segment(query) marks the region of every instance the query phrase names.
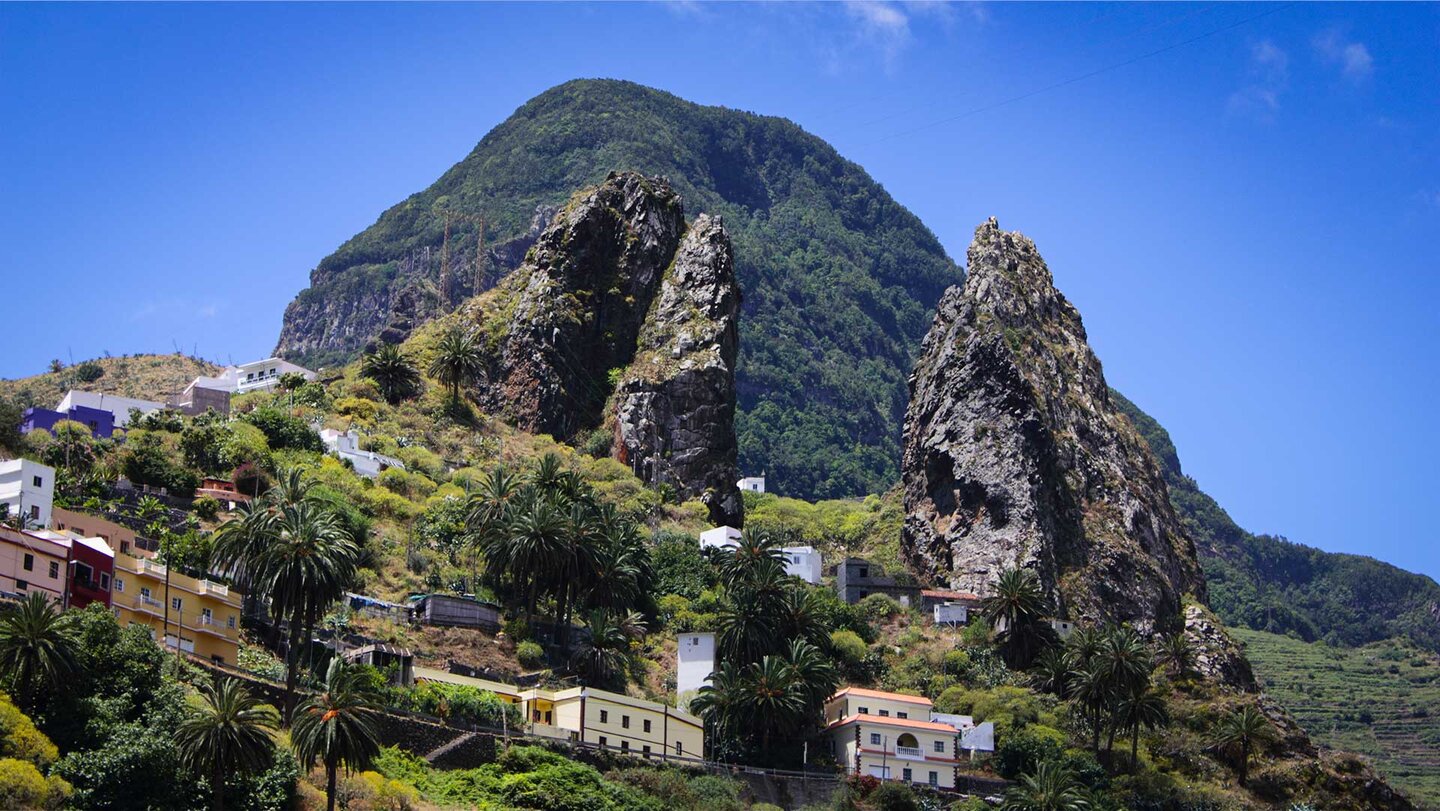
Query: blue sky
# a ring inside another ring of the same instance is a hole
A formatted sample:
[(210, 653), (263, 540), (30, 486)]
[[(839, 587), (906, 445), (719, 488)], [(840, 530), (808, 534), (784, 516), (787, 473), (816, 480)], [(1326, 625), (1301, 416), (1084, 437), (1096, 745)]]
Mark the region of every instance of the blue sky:
[(406, 195), (425, 187), (527, 98), (575, 76), (630, 78), (694, 100), (790, 117), (866, 168), (962, 258), (973, 227), (990, 214), (1035, 238), (1063, 290), (1080, 308), (1110, 381), (1169, 427), (1187, 470), (1245, 526), (1333, 550), (1361, 552), (1440, 577), (1440, 549), (1433, 523), (1440, 337), (1440, 5), (1005, 5), (660, 3), (645, 5), (0, 5), (0, 263), (10, 298), (0, 376), (37, 373), (50, 359), (191, 348), (212, 359), (248, 360), (272, 349), (283, 310), (318, 260)]

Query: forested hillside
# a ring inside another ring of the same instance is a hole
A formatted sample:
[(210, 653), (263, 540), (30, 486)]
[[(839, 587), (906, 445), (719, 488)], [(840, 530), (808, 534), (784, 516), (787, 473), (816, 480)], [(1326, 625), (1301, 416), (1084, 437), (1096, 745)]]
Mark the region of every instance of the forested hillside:
[[(600, 181), (612, 170), (633, 170), (667, 177), (682, 196), (687, 215), (719, 214), (732, 237), (743, 296), (738, 374), (740, 460), (742, 471), (767, 474), (772, 488), (789, 495), (816, 498), (882, 492), (898, 479), (899, 438), (913, 357), (941, 292), (962, 275), (930, 231), (853, 162), (788, 120), (690, 103), (672, 95), (626, 82), (578, 80), (551, 89), (522, 106), (432, 186), (401, 203), (316, 266), (310, 284), (287, 310), (278, 352), (313, 366), (352, 358), (389, 324), (425, 321), (493, 283), (496, 275), (517, 265), (538, 207), (562, 203), (574, 190)], [(477, 251), (482, 221), (486, 253)]]
[(1321, 640), (1354, 646), (1403, 636), (1432, 651), (1440, 651), (1440, 586), (1434, 580), (1368, 557), (1328, 552), (1272, 536), (1251, 534), (1240, 526), (1182, 470), (1176, 450), (1163, 426), (1113, 389), (1111, 394), (1147, 440), (1164, 471), (1173, 504), (1195, 541), (1207, 576), (1211, 607), (1230, 625), (1283, 634), (1292, 633), (1307, 641)]

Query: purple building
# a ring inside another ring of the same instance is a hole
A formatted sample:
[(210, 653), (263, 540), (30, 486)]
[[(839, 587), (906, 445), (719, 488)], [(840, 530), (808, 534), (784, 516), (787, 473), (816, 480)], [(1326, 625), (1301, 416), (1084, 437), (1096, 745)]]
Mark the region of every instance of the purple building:
[(36, 430), (53, 431), (55, 424), (62, 420), (73, 420), (89, 427), (94, 437), (107, 438), (113, 434), (115, 415), (108, 411), (82, 406), (73, 406), (68, 412), (64, 412), (41, 408), (28, 408), (23, 413), (20, 428), (23, 434)]

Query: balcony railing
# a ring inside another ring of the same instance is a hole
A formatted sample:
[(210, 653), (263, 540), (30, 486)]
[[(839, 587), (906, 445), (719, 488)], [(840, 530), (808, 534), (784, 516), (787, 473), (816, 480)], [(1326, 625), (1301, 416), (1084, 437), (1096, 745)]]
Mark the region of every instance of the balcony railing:
[(199, 584), (199, 590), (201, 594), (210, 594), (220, 596), (229, 596), (229, 591), (228, 586), (210, 581), (206, 580), (202, 580)]
[(150, 597), (143, 595), (139, 597), (139, 602), (143, 605), (156, 608), (162, 607), (163, 605), (160, 601)]
[(213, 616), (207, 615), (201, 615), (199, 619), (199, 624), (202, 626), (210, 626), (214, 624)]
[(902, 746), (896, 745), (896, 756), (899, 758), (913, 760), (924, 760), (924, 753), (923, 748)]

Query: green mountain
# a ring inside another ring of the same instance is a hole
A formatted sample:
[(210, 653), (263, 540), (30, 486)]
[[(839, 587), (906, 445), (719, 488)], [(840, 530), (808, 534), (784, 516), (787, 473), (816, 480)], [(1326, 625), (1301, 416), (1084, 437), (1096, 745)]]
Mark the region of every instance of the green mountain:
[(1145, 438), (1163, 469), (1172, 503), (1196, 544), (1207, 579), (1210, 605), (1228, 625), (1297, 636), (1304, 641), (1322, 640), (1348, 646), (1357, 646), (1401, 636), (1430, 651), (1440, 651), (1440, 585), (1430, 578), (1363, 556), (1327, 552), (1273, 536), (1252, 534), (1243, 529), (1182, 470), (1176, 449), (1164, 427), (1112, 388), (1111, 395)]
[(898, 479), (899, 441), (913, 359), (941, 292), (963, 276), (931, 232), (858, 166), (788, 120), (688, 102), (667, 93), (622, 81), (578, 80), (555, 87), (523, 105), (431, 186), (385, 212), (374, 225), (352, 238), (314, 268), (310, 286), (288, 307), (277, 353), (314, 365), (351, 359), (384, 330), (388, 339), (452, 308), (518, 264), (550, 210), (575, 191), (621, 169), (666, 176), (682, 196), (687, 215), (720, 214), (732, 239), (743, 296), (737, 378), (739, 459), (745, 474), (765, 472), (776, 491), (812, 499), (883, 491)]

